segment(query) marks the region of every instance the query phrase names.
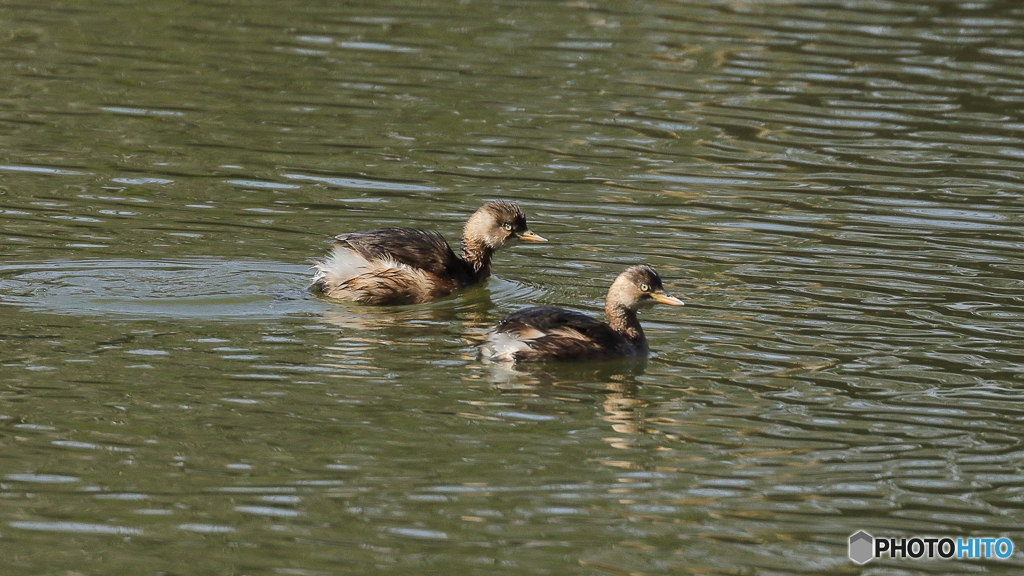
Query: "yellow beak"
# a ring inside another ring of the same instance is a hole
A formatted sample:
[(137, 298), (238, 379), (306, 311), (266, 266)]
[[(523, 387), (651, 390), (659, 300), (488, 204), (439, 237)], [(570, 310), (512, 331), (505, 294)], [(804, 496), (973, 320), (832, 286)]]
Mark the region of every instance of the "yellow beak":
[(547, 242), (546, 239), (532, 232), (532, 231), (527, 230), (517, 235), (519, 239), (524, 241), (531, 242)]
[(651, 298), (659, 303), (675, 306), (681, 306), (685, 303), (681, 300), (672, 296), (662, 293), (651, 293)]

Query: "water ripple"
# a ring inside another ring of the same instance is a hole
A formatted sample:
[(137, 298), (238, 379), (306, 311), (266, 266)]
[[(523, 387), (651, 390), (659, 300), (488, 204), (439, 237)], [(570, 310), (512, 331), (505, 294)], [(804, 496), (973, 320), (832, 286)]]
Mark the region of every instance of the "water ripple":
[[(75, 315), (117, 315), (151, 317), (273, 317), (322, 311), (324, 306), (304, 292), (309, 280), (308, 267), (269, 262), (239, 262), (205, 259), (174, 261), (119, 260), (59, 261), (0, 265), (0, 303), (45, 312)], [(136, 349), (127, 353), (148, 356), (170, 354), (164, 350)]]

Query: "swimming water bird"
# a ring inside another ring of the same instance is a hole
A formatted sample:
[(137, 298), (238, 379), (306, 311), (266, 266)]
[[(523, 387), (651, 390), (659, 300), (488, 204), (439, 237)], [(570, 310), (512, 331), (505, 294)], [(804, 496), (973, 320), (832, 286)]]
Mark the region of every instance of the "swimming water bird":
[(533, 307), (522, 309), (503, 318), (488, 334), (485, 342), (480, 348), (481, 355), (487, 359), (503, 362), (522, 362), (635, 358), (645, 357), (649, 351), (647, 341), (637, 316), (637, 309), (659, 303), (676, 306), (683, 305), (682, 301), (665, 293), (661, 278), (652, 267), (645, 265), (629, 267), (618, 276), (609, 289), (605, 304), (606, 323), (581, 313), (554, 307)]
[(314, 262), (313, 291), (329, 298), (378, 305), (419, 304), (443, 297), (457, 290), (482, 281), (490, 275), (490, 263), (494, 251), (519, 241), (546, 242), (544, 238), (530, 231), (524, 213), (517, 205), (505, 201), (495, 201), (483, 205), (465, 223), (462, 239), (462, 257), (457, 256), (439, 233), (400, 227), (375, 229), (335, 236), (333, 251), (325, 258)]

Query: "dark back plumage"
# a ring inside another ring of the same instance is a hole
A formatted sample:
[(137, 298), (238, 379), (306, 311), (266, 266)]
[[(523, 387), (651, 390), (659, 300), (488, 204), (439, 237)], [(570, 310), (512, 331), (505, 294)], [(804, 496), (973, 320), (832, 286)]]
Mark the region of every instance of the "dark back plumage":
[(528, 340), (529, 344), (514, 352), (512, 359), (520, 361), (547, 361), (582, 360), (630, 356), (635, 355), (634, 346), (606, 323), (582, 313), (555, 307), (528, 307), (511, 314), (500, 321), (493, 331)]
[(439, 277), (449, 277), (468, 281), (471, 272), (465, 262), (457, 256), (448, 243), (440, 233), (401, 227), (394, 227), (337, 235), (334, 244), (340, 244), (354, 251), (368, 260), (384, 259), (389, 258), (399, 263), (420, 269)]
[(643, 357), (648, 353), (647, 341), (637, 317), (637, 309), (648, 303), (660, 302), (675, 305), (683, 304), (679, 300), (665, 294), (660, 276), (651, 266), (641, 265), (628, 268), (615, 279), (607, 294), (605, 308), (606, 323), (581, 313), (553, 307), (531, 307), (512, 313), (501, 320), (488, 334), (486, 341), (480, 348), (481, 354), (489, 359), (501, 361), (536, 361), (591, 360), (614, 358)]
[(463, 231), (463, 253), (458, 256), (440, 234), (411, 228), (392, 227), (342, 234), (335, 237), (333, 253), (314, 263), (313, 291), (329, 298), (373, 304), (411, 304), (425, 302), (446, 296), (454, 291), (484, 280), (490, 275), (490, 260), (494, 251), (517, 240), (540, 242), (545, 240), (528, 230), (524, 213), (511, 202), (499, 201), (485, 204), (468, 219)]

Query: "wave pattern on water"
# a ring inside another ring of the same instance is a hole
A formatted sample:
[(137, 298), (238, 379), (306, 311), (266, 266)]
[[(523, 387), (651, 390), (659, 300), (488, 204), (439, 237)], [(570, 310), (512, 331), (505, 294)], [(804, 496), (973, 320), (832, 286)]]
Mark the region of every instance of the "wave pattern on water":
[[(98, 556), (108, 571), (195, 572), (171, 554), (127, 541), (77, 554), (63, 536), (195, 538), (211, 572), (239, 572), (219, 537), (252, 546), (252, 562), (287, 573), (335, 573), (341, 563), (396, 572), (509, 570), (566, 574), (700, 572), (793, 574), (850, 570), (844, 542), (857, 529), (888, 535), (1015, 535), (1022, 523), (1024, 244), (1024, 9), (1011, 2), (650, 2), (618, 6), (584, 2), (409, 3), (313, 5), (285, 1), (198, 5), (87, 2), (73, 9), (42, 4), (11, 9), (16, 25), (0, 24), (0, 77), (10, 80), (0, 118), (1, 304), (2, 432), (17, 440), (5, 448), (4, 505), (11, 518), (0, 551), (16, 561), (33, 554), (68, 570), (88, 571)], [(333, 234), (395, 224), (438, 230), (454, 243), (473, 209), (495, 198), (517, 199), (548, 244), (499, 252), (489, 285), (428, 306), (382, 309), (330, 304), (307, 296), (308, 259), (323, 255)], [(624, 266), (650, 262), (687, 306), (641, 316), (655, 355), (644, 365), (500, 370), (477, 362), (473, 345), (498, 317), (524, 305), (552, 303), (599, 315), (607, 286)], [(1017, 570), (1010, 562), (871, 565), (901, 574)]]
[(194, 259), (185, 261), (93, 260), (9, 264), (0, 266), (0, 304), (17, 306), (24, 310), (73, 315), (90, 315), (191, 318), (274, 317), (286, 314), (319, 312), (323, 308), (315, 304), (305, 290), (309, 275), (307, 267), (267, 262), (234, 262), (211, 259)]

